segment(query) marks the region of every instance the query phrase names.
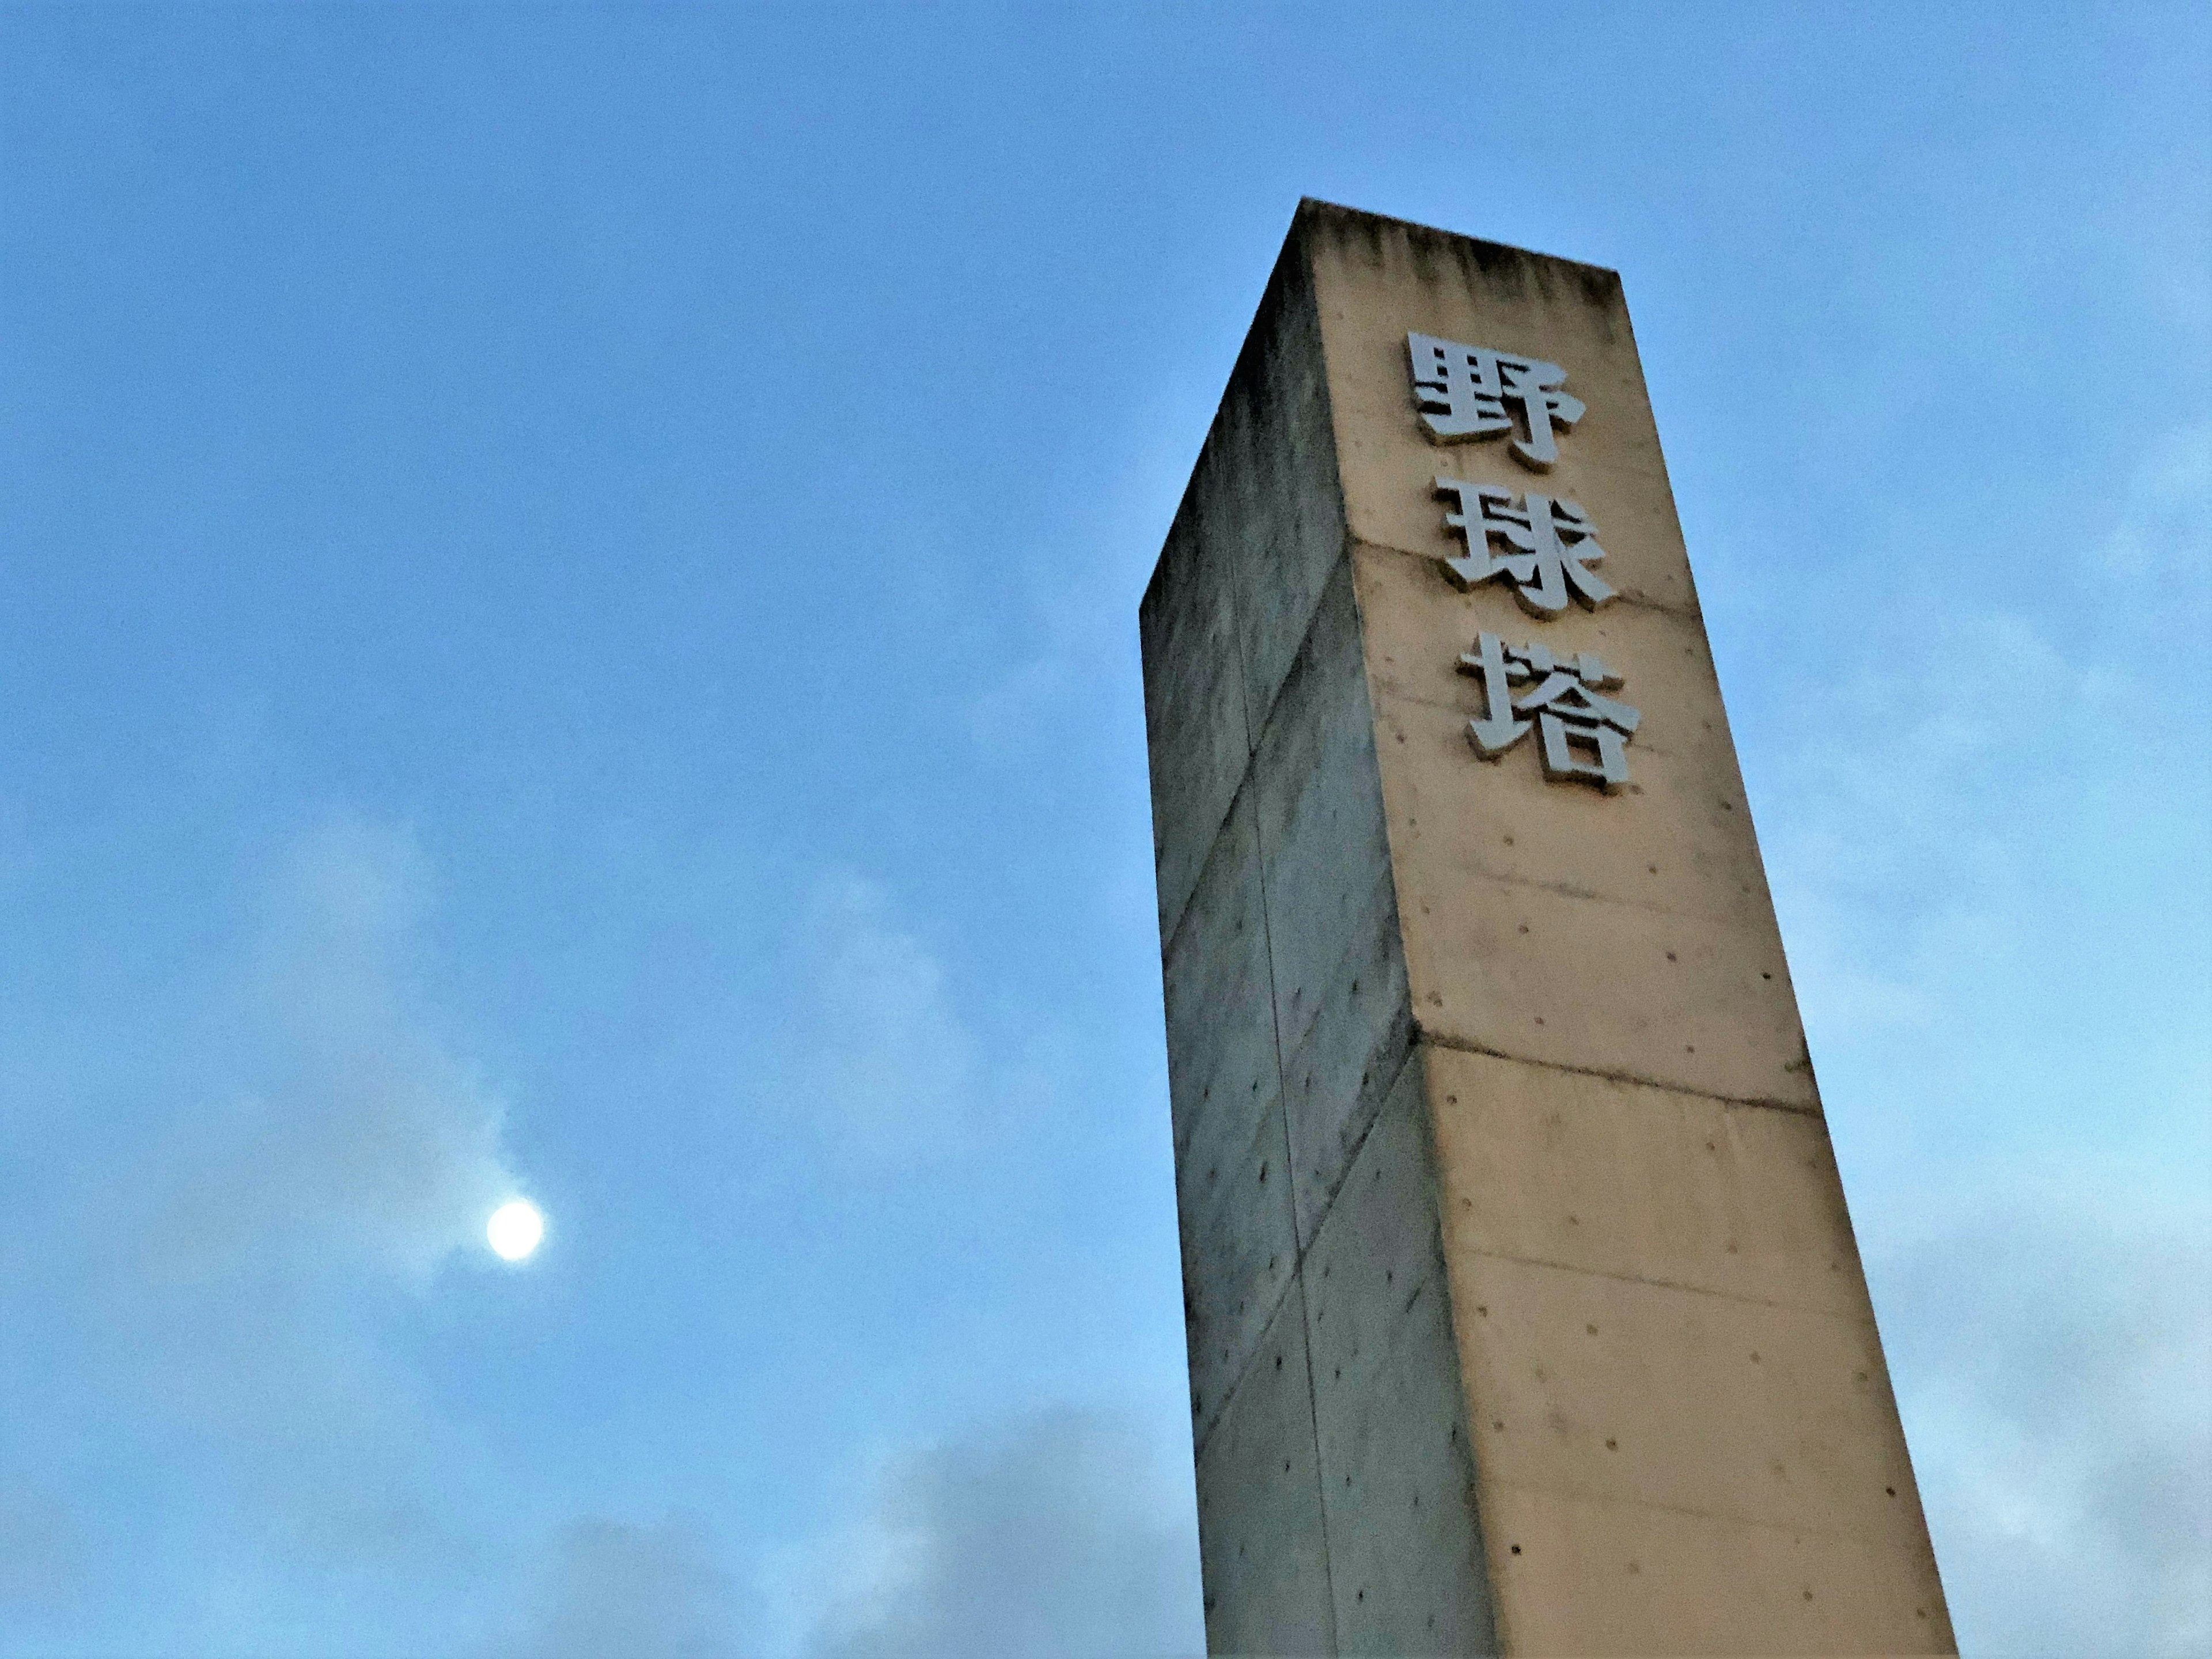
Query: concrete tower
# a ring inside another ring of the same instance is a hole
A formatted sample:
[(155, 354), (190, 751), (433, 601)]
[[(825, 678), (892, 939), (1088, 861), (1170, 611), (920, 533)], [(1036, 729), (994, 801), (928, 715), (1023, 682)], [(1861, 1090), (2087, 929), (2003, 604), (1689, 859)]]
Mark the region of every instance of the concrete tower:
[(1952, 1634), (1808, 1058), (1619, 280), (1614, 273), (1310, 202), (1301, 204), (1142, 604), (1141, 622), (1207, 1627), (1213, 1652), (1243, 1654), (1948, 1653)]

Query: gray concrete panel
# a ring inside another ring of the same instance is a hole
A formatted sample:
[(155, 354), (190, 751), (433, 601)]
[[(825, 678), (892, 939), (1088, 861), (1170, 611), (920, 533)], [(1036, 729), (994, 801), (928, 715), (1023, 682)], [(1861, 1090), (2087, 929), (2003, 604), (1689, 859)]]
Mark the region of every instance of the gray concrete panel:
[(1216, 421), (1233, 487), (1213, 492), (1208, 508), (1224, 516), (1219, 539), (1232, 550), (1247, 706), (1255, 738), (1308, 632), (1313, 612), (1347, 543), (1321, 329), (1302, 228), (1295, 223)]
[(1155, 842), (1163, 938), (1171, 934), (1263, 720), (1305, 633), (1314, 605), (1346, 542), (1311, 271), (1295, 232), (1275, 267), (1199, 458), (1139, 613), (1154, 793)]
[(1316, 1418), (1339, 1644), (1341, 1654), (1486, 1656), (1498, 1650), (1475, 1499), (1475, 1477), (1438, 1222), (1437, 1187), (1420, 1050), (1406, 1058), (1395, 1084), (1358, 1152), (1302, 1268), (1315, 1382)]
[(1194, 1440), (1201, 1449), (1291, 1280), (1297, 1252), (1283, 1119), (1258, 848), (1249, 799), (1241, 795), (1230, 813), (1168, 951), (1164, 981)]
[(1234, 567), (1224, 549), (1209, 545), (1198, 529), (1198, 507), (1206, 480), (1194, 478), (1139, 611), (1159, 910), (1163, 940), (1170, 937), (1248, 765), (1249, 744), (1233, 595)]
[(1266, 884), (1278, 1031), (1301, 1243), (1310, 1243), (1350, 1155), (1395, 1075), (1411, 1042), (1412, 1021), (1351, 565), (1340, 561), (1261, 738), (1251, 781)]
[(1295, 1274), (1296, 1249), (1279, 1096), (1269, 1089), (1263, 1110), (1248, 1115), (1237, 1126), (1249, 1130), (1242, 1145), (1225, 1146), (1218, 1157), (1199, 1161), (1180, 1185), (1186, 1322), (1194, 1444), (1200, 1454), (1217, 1426), (1237, 1379), (1246, 1371)]
[(1294, 1285), (1197, 1463), (1197, 1492), (1208, 1650), (1213, 1655), (1312, 1656), (1335, 1652), (1326, 1537), (1316, 1465), (1304, 1304)]

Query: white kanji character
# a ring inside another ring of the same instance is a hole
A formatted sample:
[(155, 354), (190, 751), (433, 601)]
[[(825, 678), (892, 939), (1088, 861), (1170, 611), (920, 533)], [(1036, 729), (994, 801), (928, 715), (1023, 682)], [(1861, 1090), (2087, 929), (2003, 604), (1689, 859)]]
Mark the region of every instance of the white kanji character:
[(1512, 410), (1518, 409), (1524, 436), (1515, 435), (1511, 447), (1516, 458), (1534, 471), (1548, 471), (1559, 459), (1554, 428), (1571, 428), (1586, 411), (1583, 402), (1560, 389), (1567, 372), (1555, 363), (1409, 332), (1407, 339), (1416, 403), (1431, 437), (1444, 442), (1489, 438), (1515, 431)]
[(1422, 419), (1433, 436), (1445, 441), (1486, 438), (1512, 431), (1513, 423), (1504, 405), (1504, 386), (1497, 353), (1413, 332), (1407, 336), (1416, 400), (1422, 411)]
[[(1640, 711), (1599, 693), (1623, 683), (1595, 654), (1582, 652), (1562, 662), (1547, 646), (1535, 642), (1518, 648), (1506, 647), (1497, 635), (1485, 631), (1478, 635), (1474, 650), (1460, 657), (1460, 668), (1481, 680), (1486, 705), (1483, 717), (1469, 722), (1469, 738), (1482, 759), (1498, 761), (1535, 726), (1540, 731), (1543, 770), (1549, 780), (1588, 781), (1612, 793), (1629, 780), (1624, 747), (1640, 723)], [(1534, 690), (1515, 699), (1510, 687), (1533, 679), (1538, 682)]]
[[(1444, 514), (1445, 524), (1462, 532), (1468, 550), (1464, 556), (1443, 562), (1449, 575), (1464, 590), (1502, 574), (1510, 579), (1516, 599), (1529, 614), (1548, 620), (1565, 611), (1571, 592), (1587, 610), (1599, 609), (1618, 595), (1590, 567), (1606, 557), (1591, 520), (1577, 503), (1530, 492), (1518, 507), (1510, 490), (1438, 476), (1434, 483), (1437, 494), (1455, 498), (1460, 510)], [(1517, 550), (1493, 556), (1488, 545), (1492, 538)]]

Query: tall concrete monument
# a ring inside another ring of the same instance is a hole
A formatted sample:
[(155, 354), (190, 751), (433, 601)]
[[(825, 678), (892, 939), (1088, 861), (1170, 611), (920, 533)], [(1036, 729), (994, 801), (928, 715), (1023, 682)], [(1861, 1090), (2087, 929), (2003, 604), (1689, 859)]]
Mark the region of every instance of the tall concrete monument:
[(1297, 213), (1140, 608), (1208, 1641), (1217, 1654), (1914, 1654), (1952, 1651), (1953, 1638), (1800, 1023), (1619, 280), (1613, 272), (1307, 201)]

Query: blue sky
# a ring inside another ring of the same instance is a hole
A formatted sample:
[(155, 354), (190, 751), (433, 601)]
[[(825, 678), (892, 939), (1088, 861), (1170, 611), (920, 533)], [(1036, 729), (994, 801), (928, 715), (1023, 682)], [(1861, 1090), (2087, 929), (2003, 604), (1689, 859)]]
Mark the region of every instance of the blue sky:
[[(2192, 7), (552, 8), (18, 7), (0, 13), (0, 1655), (877, 1658), (1194, 1652), (1200, 1624), (1134, 607), (1297, 198), (1310, 193), (1622, 270), (1947, 1583), (1970, 1652), (2212, 1651), (2212, 23)], [(483, 1212), (520, 1190), (551, 1218), (546, 1248), (520, 1270), (482, 1249)]]

